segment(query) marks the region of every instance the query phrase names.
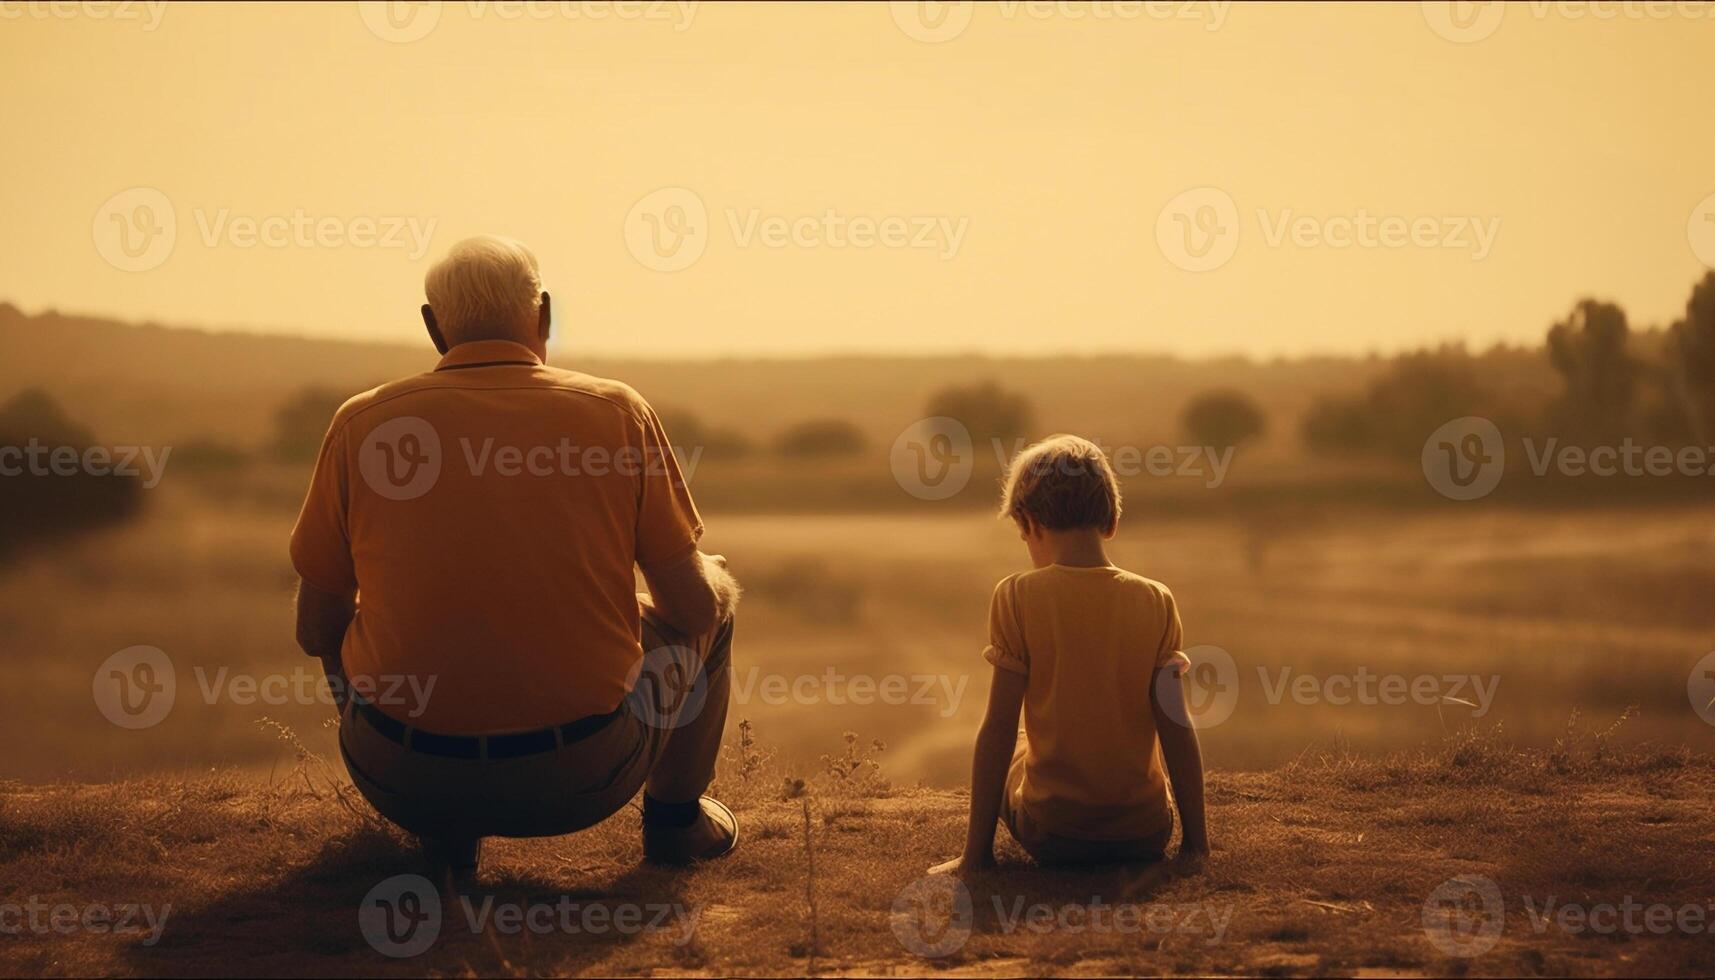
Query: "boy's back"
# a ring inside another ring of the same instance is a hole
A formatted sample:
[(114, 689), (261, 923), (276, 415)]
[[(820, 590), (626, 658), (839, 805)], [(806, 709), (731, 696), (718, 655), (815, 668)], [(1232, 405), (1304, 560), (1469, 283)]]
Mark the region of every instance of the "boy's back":
[(992, 665), (1027, 676), (1023, 715), (1026, 740), (1021, 762), (1007, 781), (1007, 803), (1043, 829), (1058, 835), (1093, 841), (1146, 839), (1171, 827), (1172, 822), (1151, 697), (1157, 670), (1179, 655), (1182, 631), (1172, 594), (1164, 585), (1111, 565), (1087, 567), (1053, 564), (1004, 579), (995, 590), (990, 617), (990, 644), (983, 655)]

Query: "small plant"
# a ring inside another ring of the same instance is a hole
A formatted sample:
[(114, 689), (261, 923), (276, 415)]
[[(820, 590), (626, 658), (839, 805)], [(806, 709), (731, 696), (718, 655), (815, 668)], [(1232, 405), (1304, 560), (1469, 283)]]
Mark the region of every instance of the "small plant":
[[(1554, 741), (1547, 754), (1547, 764), (1551, 771), (1563, 775), (1574, 772), (1578, 767), (1578, 750), (1587, 733), (1580, 726), (1581, 714), (1575, 707), (1570, 714), (1564, 732)], [(1589, 763), (1596, 764), (1611, 761), (1614, 755), (1615, 738), (1623, 727), (1636, 714), (1636, 705), (1626, 707), (1614, 721), (1604, 729), (1587, 732), (1590, 742)]]
[(772, 750), (764, 750), (759, 747), (754, 734), (754, 726), (747, 718), (738, 722), (739, 734), (737, 767), (740, 780), (747, 784), (762, 771), (773, 756)]
[(807, 953), (806, 976), (816, 975), (816, 958), (819, 946), (819, 920), (815, 892), (815, 866), (811, 819), (810, 796), (807, 783), (803, 779), (788, 776), (784, 779), (781, 797), (783, 801), (799, 800), (801, 806), (802, 822), (806, 860), (806, 875), (805, 894), (810, 926), (810, 932)]
[[(289, 747), (293, 751), (294, 765), (280, 785), (282, 789), (293, 781), (302, 781), (302, 791), (317, 801), (331, 795), (338, 804), (365, 823), (374, 822), (373, 813), (364, 803), (354, 798), (353, 790), (337, 775), (324, 758), (307, 747), (292, 727), (266, 716), (257, 719), (258, 727)], [(338, 724), (330, 718), (329, 725)], [(318, 782), (326, 789), (318, 788)]]
[(859, 746), (859, 736), (854, 732), (848, 731), (843, 734), (844, 748), (839, 755), (822, 755), (821, 762), (824, 773), (832, 778), (833, 784), (849, 793), (861, 795), (876, 795), (886, 790), (886, 781), (882, 778), (880, 765), (875, 757), (885, 751), (886, 745), (881, 739), (872, 739), (867, 748)]
[(1618, 734), (1620, 730), (1635, 714), (1637, 710), (1637, 705), (1628, 705), (1610, 726), (1605, 729), (1593, 733), (1594, 746), (1593, 751), (1594, 758), (1598, 761), (1604, 761), (1610, 756), (1614, 737)]

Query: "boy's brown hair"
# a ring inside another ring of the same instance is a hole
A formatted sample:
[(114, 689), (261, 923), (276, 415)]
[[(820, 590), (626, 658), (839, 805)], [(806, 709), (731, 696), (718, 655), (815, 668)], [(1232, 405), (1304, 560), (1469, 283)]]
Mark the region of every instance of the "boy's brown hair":
[(1116, 527), (1121, 511), (1121, 495), (1116, 475), (1102, 450), (1090, 441), (1074, 435), (1058, 434), (1033, 444), (1014, 459), (1005, 478), (1001, 504), (1001, 516), (1010, 517), (1022, 527), (1026, 518), (1048, 530), (1091, 528), (1107, 533)]

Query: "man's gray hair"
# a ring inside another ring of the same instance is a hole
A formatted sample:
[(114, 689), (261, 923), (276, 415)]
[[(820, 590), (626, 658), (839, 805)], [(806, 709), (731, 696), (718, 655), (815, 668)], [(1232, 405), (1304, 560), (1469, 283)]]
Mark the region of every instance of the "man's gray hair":
[(484, 339), (521, 339), (519, 331), (532, 329), (540, 308), (542, 289), (537, 259), (524, 245), (512, 239), (485, 234), (458, 242), (425, 276), (425, 294), (444, 338), (449, 345)]

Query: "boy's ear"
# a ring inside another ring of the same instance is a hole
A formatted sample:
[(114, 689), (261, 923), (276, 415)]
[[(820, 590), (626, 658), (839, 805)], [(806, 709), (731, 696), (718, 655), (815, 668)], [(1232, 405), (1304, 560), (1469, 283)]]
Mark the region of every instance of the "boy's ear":
[(449, 349), (447, 344), (439, 328), (434, 314), (429, 304), (422, 304), (421, 313), (427, 331), (438, 353), (445, 356)]

